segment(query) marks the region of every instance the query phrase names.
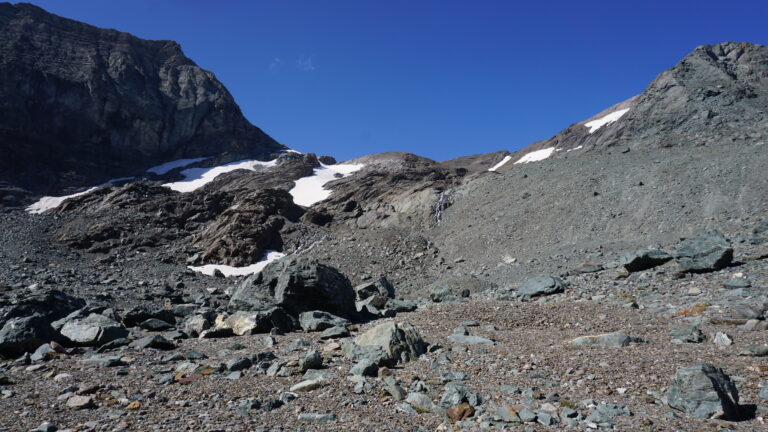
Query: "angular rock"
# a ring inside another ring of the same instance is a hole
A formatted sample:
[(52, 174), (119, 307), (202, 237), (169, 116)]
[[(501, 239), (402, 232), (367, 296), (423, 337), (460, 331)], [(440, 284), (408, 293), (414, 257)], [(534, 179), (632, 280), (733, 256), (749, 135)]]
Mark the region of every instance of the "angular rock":
[(667, 393), (668, 406), (684, 412), (691, 417), (704, 419), (717, 418), (734, 420), (740, 417), (739, 397), (736, 387), (730, 378), (721, 369), (710, 364), (698, 363), (688, 367), (678, 369)]
[(529, 300), (536, 297), (550, 295), (563, 292), (567, 286), (561, 279), (554, 277), (534, 277), (526, 280), (521, 287), (516, 290), (517, 295), (524, 300)]
[(681, 325), (671, 328), (670, 335), (672, 339), (672, 343), (699, 343), (704, 341), (706, 337), (702, 331), (696, 325)]
[(61, 334), (70, 340), (73, 344), (81, 346), (99, 346), (120, 338), (125, 338), (129, 333), (121, 324), (101, 314), (91, 314), (84, 318), (72, 320), (65, 323), (61, 330)]
[(143, 349), (152, 348), (162, 350), (171, 350), (176, 348), (176, 345), (171, 341), (160, 335), (151, 335), (136, 340), (129, 345), (136, 349), (142, 350)]
[(219, 327), (231, 328), (234, 334), (240, 336), (250, 334), (267, 333), (275, 327), (282, 331), (290, 331), (293, 326), (292, 320), (282, 308), (272, 308), (265, 311), (238, 311), (227, 317)]
[(59, 333), (53, 329), (46, 318), (39, 316), (32, 316), (23, 318), (13, 318), (6, 321), (4, 326), (0, 330), (0, 357), (11, 358), (16, 358), (22, 355), (26, 352), (34, 352), (40, 345), (55, 341), (61, 342), (63, 339)]
[(494, 341), (483, 337), (471, 335), (456, 334), (452, 334), (447, 338), (452, 342), (459, 344), (472, 345), (482, 345), (491, 346), (495, 344)]
[(83, 299), (76, 298), (57, 290), (51, 290), (43, 292), (37, 292), (24, 297), (0, 315), (0, 328), (4, 327), (6, 322), (14, 318), (24, 318), (34, 316), (39, 316), (45, 318), (49, 323), (65, 317), (71, 313), (84, 307), (86, 303)]
[(399, 362), (406, 362), (417, 358), (425, 352), (425, 344), (415, 327), (406, 322), (398, 323), (391, 321), (379, 325), (356, 337), (353, 344), (363, 347), (368, 346), (377, 346), (383, 348), (386, 357), (380, 365), (392, 366)]
[(156, 318), (150, 318), (141, 322), (139, 325), (140, 328), (150, 331), (163, 331), (172, 329), (174, 326), (169, 322)]
[(682, 242), (678, 249), (677, 260), (681, 272), (686, 272), (699, 273), (719, 270), (729, 265), (733, 259), (733, 250), (727, 239), (721, 233), (714, 231), (707, 231), (699, 234), (695, 237)]
[(376, 376), (379, 368), (377, 364), (373, 361), (369, 359), (363, 359), (360, 361), (350, 369), (350, 374), (354, 376)]
[(644, 342), (644, 339), (629, 336), (621, 332), (613, 332), (604, 334), (578, 337), (569, 342), (571, 345), (580, 346), (615, 347), (625, 347), (632, 343)]
[(236, 288), (231, 296), (230, 307), (243, 310), (263, 310), (278, 306), (283, 308), (291, 314), (296, 315), (302, 312), (315, 310), (326, 311), (338, 316), (346, 317), (355, 313), (354, 305), (355, 295), (348, 279), (335, 269), (303, 256), (293, 256), (270, 263), (259, 273), (249, 277)]
[(436, 407), (432, 400), (427, 394), (421, 393), (415, 392), (417, 393), (409, 393), (406, 398), (405, 402), (412, 406), (417, 412), (422, 413), (426, 413), (435, 411)]
[(347, 320), (323, 311), (309, 311), (307, 312), (302, 312), (299, 316), (299, 324), (303, 331), (310, 332), (322, 331), (334, 327), (345, 327), (351, 323)]
[(451, 421), (455, 422), (464, 420), (473, 416), (475, 412), (475, 409), (469, 403), (465, 402), (451, 407), (446, 411), (446, 415)]
[(323, 361), (323, 357), (315, 350), (313, 349), (308, 351), (305, 355), (299, 362), (299, 368), (301, 372), (305, 372), (311, 369), (318, 369), (322, 367)]
[(350, 334), (347, 328), (343, 327), (335, 326), (322, 331), (320, 335), (320, 339), (324, 340), (329, 339), (338, 339), (348, 337)]
[(632, 252), (625, 253), (621, 258), (619, 262), (628, 272), (636, 272), (650, 269), (663, 264), (673, 259), (672, 255), (660, 250), (645, 249)]
[(431, 300), (437, 303), (445, 301), (451, 297), (452, 293), (450, 287), (444, 286), (438, 286), (432, 288), (429, 295)]
[(93, 399), (89, 396), (73, 396), (67, 399), (66, 405), (68, 408), (77, 410), (81, 409), (85, 409), (93, 407)]
[(354, 290), (357, 300), (364, 300), (374, 296), (378, 296), (386, 298), (394, 298), (394, 289), (389, 281), (384, 276), (375, 281), (363, 283), (354, 287)]

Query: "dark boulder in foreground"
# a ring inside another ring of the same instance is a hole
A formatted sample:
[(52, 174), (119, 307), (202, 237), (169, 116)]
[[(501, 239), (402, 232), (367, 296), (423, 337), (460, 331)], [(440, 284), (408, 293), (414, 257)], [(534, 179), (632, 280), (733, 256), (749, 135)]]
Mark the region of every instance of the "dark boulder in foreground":
[(40, 316), (30, 316), (32, 317), (16, 318), (8, 320), (0, 330), (0, 357), (9, 358), (15, 358), (22, 355), (26, 352), (34, 352), (40, 345), (55, 341), (59, 342), (63, 339), (61, 335), (51, 327), (50, 323), (44, 318)]
[(276, 306), (284, 309), (294, 316), (307, 311), (325, 311), (341, 317), (347, 317), (355, 313), (355, 294), (349, 280), (335, 268), (322, 264), (317, 261), (299, 256), (282, 259), (269, 264), (259, 273), (249, 277), (234, 289), (230, 301), (230, 308), (234, 310), (265, 310)]
[(686, 272), (699, 273), (719, 270), (731, 264), (733, 257), (733, 250), (727, 239), (721, 233), (714, 231), (707, 231), (699, 234), (695, 237), (682, 242), (678, 250), (678, 263), (681, 271)]
[(732, 419), (738, 419), (740, 415), (738, 392), (732, 380), (719, 368), (710, 364), (698, 363), (689, 367), (678, 369), (668, 391), (668, 403), (670, 407), (684, 412), (690, 417), (706, 419), (713, 418)]

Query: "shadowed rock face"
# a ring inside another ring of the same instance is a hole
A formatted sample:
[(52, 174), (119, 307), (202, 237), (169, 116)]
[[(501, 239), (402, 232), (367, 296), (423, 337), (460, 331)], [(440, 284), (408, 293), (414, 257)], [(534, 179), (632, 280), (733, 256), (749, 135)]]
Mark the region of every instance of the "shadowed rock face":
[(265, 156), (285, 148), (246, 120), (230, 94), (211, 72), (205, 71), (184, 55), (179, 45), (171, 41), (147, 41), (119, 31), (101, 29), (50, 14), (32, 5), (0, 4), (0, 92), (4, 95), (0, 105), (0, 182), (21, 187), (37, 194), (59, 194), (69, 187), (97, 184), (108, 179), (132, 175), (159, 163), (180, 158), (225, 155), (219, 160), (225, 162), (247, 157)]

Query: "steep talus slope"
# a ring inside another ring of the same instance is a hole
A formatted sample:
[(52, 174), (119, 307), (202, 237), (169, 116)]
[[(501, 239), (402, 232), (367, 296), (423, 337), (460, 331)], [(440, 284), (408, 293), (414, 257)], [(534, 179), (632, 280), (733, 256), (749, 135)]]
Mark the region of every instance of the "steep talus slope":
[[(568, 150), (582, 147), (586, 150), (598, 150), (614, 146), (635, 148), (747, 143), (752, 142), (767, 142), (768, 136), (768, 47), (754, 44), (727, 42), (698, 47), (673, 67), (661, 73), (642, 94), (609, 108), (590, 119), (572, 125), (552, 138), (535, 143), (515, 155), (516, 160), (530, 152), (555, 147), (554, 158)], [(620, 114), (616, 120), (589, 127), (590, 122), (606, 118), (612, 114)]]
[(658, 244), (667, 245), (704, 228), (719, 229), (768, 216), (768, 177), (760, 175), (768, 166), (768, 143), (718, 146), (637, 149), (626, 153), (618, 151), (555, 159), (517, 166), (503, 174), (490, 174), (456, 189), (451, 207), (446, 208), (443, 223), (429, 236), (441, 253), (450, 259), (463, 258), (456, 271), (482, 274), (501, 284), (544, 272), (558, 273), (571, 269), (581, 261), (615, 259), (624, 251)]
[(211, 72), (205, 71), (184, 55), (179, 45), (171, 41), (147, 41), (119, 31), (101, 29), (50, 14), (32, 5), (2, 3), (0, 7), (0, 91), (4, 95), (0, 105), (0, 182), (10, 186), (0, 198), (11, 204), (24, 193), (13, 186), (38, 194), (58, 194), (70, 187), (91, 186), (113, 178), (133, 175), (159, 163), (181, 158), (218, 156), (218, 162), (267, 155), (285, 148), (246, 120), (230, 94)]

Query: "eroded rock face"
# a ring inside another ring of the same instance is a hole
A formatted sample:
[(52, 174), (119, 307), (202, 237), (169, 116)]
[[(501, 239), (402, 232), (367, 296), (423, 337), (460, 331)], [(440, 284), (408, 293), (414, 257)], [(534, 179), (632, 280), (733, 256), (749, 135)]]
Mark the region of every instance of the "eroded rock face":
[(698, 363), (690, 367), (678, 369), (668, 391), (668, 403), (670, 407), (683, 411), (691, 417), (707, 419), (712, 418), (739, 419), (739, 398), (737, 390), (731, 379), (719, 368), (710, 364)]
[(40, 194), (60, 193), (68, 187), (98, 184), (108, 179), (127, 176), (168, 160), (218, 155), (226, 152), (229, 161), (271, 153), (285, 148), (245, 119), (231, 95), (212, 73), (202, 69), (184, 55), (176, 42), (143, 40), (125, 33), (99, 28), (56, 16), (29, 4), (2, 4), (0, 8), (0, 89), (7, 103), (0, 106), (0, 179)]
[(322, 264), (317, 261), (299, 256), (295, 256), (279, 260), (269, 264), (259, 273), (247, 278), (233, 291), (230, 303), (231, 308), (243, 310), (261, 310), (277, 306), (283, 308), (294, 316), (302, 312), (315, 310), (328, 312), (341, 317), (349, 316), (355, 313), (354, 304), (355, 294), (348, 279), (334, 268)]

